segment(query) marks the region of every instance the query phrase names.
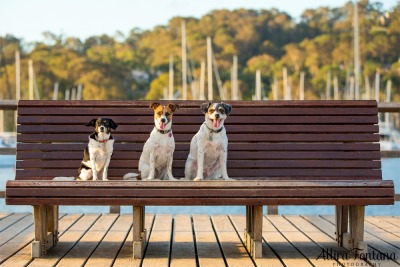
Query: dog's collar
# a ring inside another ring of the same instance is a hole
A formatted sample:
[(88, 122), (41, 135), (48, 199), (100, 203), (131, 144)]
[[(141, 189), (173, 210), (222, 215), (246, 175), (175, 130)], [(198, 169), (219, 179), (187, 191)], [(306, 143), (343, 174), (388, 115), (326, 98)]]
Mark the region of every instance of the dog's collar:
[(97, 142), (101, 143), (105, 143), (110, 139), (107, 139), (103, 140), (97, 140)]
[(212, 133), (218, 133), (222, 131), (224, 127), (223, 125), (220, 129), (216, 130), (212, 129), (207, 126), (206, 122), (204, 122), (205, 126), (207, 127), (211, 134)]
[(166, 134), (172, 131), (171, 129), (167, 130), (161, 130), (155, 127), (155, 128), (158, 132), (162, 134)]

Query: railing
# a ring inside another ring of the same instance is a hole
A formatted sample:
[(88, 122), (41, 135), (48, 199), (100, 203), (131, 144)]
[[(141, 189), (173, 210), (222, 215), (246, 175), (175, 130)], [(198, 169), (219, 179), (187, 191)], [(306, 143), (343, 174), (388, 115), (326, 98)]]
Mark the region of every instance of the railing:
[[(391, 102), (379, 102), (378, 105), (378, 111), (382, 113), (388, 112), (389, 113), (393, 113), (400, 112), (400, 103), (396, 102), (397, 103)], [(0, 110), (17, 110), (17, 100), (0, 100)], [(400, 151), (381, 151), (381, 156), (385, 158), (400, 158)], [(16, 148), (0, 148), (0, 155), (12, 155), (16, 154)], [(272, 207), (268, 207), (269, 213), (277, 213), (277, 208), (273, 206)], [(112, 206), (110, 210), (111, 213), (115, 212), (119, 212), (119, 208)], [(5, 198), (5, 192), (0, 190), (0, 198)], [(395, 201), (400, 201), (400, 194), (395, 194)]]

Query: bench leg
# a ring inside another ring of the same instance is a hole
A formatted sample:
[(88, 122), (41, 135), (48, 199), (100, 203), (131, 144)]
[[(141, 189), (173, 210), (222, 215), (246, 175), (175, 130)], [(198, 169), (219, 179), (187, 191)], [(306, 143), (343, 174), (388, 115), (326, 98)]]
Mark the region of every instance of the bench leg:
[(33, 206), (34, 214), (34, 240), (31, 245), (31, 254), (32, 258), (35, 258), (44, 256), (49, 248), (55, 245), (58, 241), (58, 206)]
[(55, 246), (58, 242), (58, 237), (59, 233), (58, 229), (59, 207), (57, 206), (47, 206), (47, 231), (51, 237), (49, 241), (50, 248), (51, 246)]
[(254, 206), (246, 206), (246, 227), (244, 235), (245, 244), (248, 250), (253, 258), (262, 258), (262, 230), (263, 206), (259, 205)]
[(367, 253), (368, 249), (367, 245), (364, 241), (364, 222), (365, 210), (365, 206), (350, 206), (349, 212), (350, 232), (352, 247), (355, 251), (356, 254)]
[(144, 248), (147, 242), (146, 238), (147, 238), (145, 226), (145, 206), (134, 206), (133, 209), (133, 257), (134, 259), (138, 259), (142, 258), (144, 250)]
[(343, 246), (343, 242), (344, 236), (346, 233), (348, 236), (348, 220), (349, 210), (349, 206), (336, 206), (336, 210), (335, 214), (336, 220), (336, 239), (338, 243), (339, 246)]
[(342, 246), (356, 254), (367, 253), (368, 249), (367, 245), (364, 241), (364, 222), (365, 206), (336, 206), (336, 234), (339, 247)]

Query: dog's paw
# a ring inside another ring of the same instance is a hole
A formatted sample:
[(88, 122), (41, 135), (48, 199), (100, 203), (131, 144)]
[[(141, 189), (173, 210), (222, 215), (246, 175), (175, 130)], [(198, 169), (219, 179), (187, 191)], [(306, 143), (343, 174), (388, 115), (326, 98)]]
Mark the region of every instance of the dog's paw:
[(106, 178), (101, 179), (104, 181), (108, 181), (110, 179)]
[(222, 179), (225, 180), (237, 180), (232, 178), (226, 177)]
[(167, 179), (172, 181), (175, 180), (179, 180), (173, 177), (170, 177)]
[(143, 179), (146, 180), (150, 181), (148, 180), (154, 180), (154, 178), (150, 177)]
[(203, 179), (204, 178), (197, 177), (192, 180), (194, 181), (202, 181)]

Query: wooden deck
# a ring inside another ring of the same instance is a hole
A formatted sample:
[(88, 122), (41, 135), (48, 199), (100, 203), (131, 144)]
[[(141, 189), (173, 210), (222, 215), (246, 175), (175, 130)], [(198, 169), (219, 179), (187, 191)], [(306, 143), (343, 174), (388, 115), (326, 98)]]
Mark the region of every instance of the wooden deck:
[(43, 258), (30, 260), (30, 244), (33, 239), (33, 224), (32, 215), (28, 213), (0, 213), (0, 266), (97, 266), (182, 266), (186, 267), (195, 266), (272, 266), (400, 266), (400, 217), (366, 217), (365, 230), (365, 239), (369, 246), (368, 261), (361, 258), (354, 259), (354, 255), (336, 245), (334, 234), (333, 216), (266, 215), (263, 221), (263, 250), (264, 258), (253, 260), (243, 245), (243, 231), (246, 218), (242, 215), (165, 215), (159, 214), (146, 216), (149, 242), (143, 260), (132, 260), (132, 219), (130, 214), (62, 214), (60, 222), (60, 242)]

